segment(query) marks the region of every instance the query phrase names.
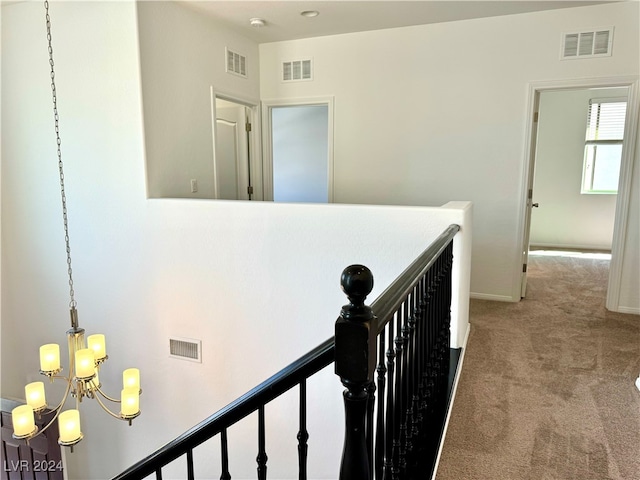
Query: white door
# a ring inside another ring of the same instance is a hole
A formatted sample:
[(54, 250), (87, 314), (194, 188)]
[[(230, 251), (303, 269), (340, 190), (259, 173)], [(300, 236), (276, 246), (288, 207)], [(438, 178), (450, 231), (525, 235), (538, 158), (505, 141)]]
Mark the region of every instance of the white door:
[(538, 203), (533, 203), (533, 189), (538, 128), (539, 104), (540, 96), (539, 92), (535, 92), (535, 94), (531, 132), (530, 154), (527, 194), (525, 217), (524, 221), (525, 225), (522, 255), (521, 293), (521, 298), (525, 298), (526, 294), (528, 260), (530, 244), (531, 221), (532, 211), (533, 207), (538, 207)]
[(215, 112), (216, 116), (215, 131), (214, 186), (216, 199), (237, 200), (252, 200), (252, 189), (250, 173), (249, 139), (247, 107), (219, 98), (215, 98)]

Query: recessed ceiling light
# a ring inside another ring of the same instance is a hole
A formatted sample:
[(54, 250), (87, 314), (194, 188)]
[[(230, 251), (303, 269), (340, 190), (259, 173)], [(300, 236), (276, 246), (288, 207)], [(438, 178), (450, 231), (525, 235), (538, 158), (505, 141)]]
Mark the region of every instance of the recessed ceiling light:
[(318, 16), (319, 14), (319, 12), (315, 10), (309, 10), (307, 11), (303, 11), (299, 14), (301, 15), (308, 18), (312, 18)]
[(264, 19), (260, 18), (251, 18), (249, 21), (250, 25), (254, 27), (263, 27), (266, 25), (266, 21)]

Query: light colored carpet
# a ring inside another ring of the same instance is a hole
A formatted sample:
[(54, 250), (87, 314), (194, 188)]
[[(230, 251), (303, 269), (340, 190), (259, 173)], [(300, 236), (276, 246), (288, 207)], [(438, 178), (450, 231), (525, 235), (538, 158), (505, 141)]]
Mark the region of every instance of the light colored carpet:
[(607, 312), (604, 307), (609, 261), (573, 257), (531, 256), (527, 298), (519, 303), (504, 303), (474, 300), (471, 304), (471, 331), (457, 393), (436, 480), (464, 480), (468, 479), (519, 480), (574, 479), (578, 480), (640, 479), (640, 393), (633, 383), (640, 372), (640, 316)]

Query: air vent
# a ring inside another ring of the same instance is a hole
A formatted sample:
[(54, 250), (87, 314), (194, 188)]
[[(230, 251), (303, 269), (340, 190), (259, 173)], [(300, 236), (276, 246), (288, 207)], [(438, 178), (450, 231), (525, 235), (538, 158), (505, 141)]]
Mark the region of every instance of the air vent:
[(297, 81), (309, 81), (313, 79), (312, 70), (312, 61), (310, 60), (301, 60), (282, 62), (282, 79), (284, 82)]
[(240, 76), (246, 78), (247, 76), (247, 63), (246, 56), (242, 55), (231, 50), (226, 47), (226, 72)]
[(563, 34), (562, 55), (561, 59), (573, 59), (595, 57), (612, 56), (613, 27), (595, 29), (592, 31), (567, 33)]
[(201, 354), (201, 341), (199, 340), (184, 338), (174, 337), (169, 339), (170, 355), (172, 357), (202, 363)]

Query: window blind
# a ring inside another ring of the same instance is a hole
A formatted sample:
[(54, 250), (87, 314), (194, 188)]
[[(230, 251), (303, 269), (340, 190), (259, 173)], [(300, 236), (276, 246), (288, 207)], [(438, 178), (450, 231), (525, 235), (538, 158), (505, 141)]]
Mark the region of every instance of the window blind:
[(586, 138), (586, 142), (614, 140), (623, 141), (627, 102), (623, 99), (607, 100), (598, 99), (590, 101), (588, 112), (588, 120)]

